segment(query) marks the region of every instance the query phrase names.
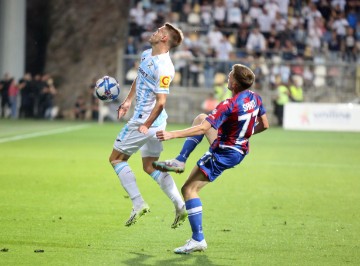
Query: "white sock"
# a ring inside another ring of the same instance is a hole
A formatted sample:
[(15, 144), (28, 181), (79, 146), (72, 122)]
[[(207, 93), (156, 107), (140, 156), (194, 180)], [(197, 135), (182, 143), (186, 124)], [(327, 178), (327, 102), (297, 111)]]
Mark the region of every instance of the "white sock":
[(184, 205), (184, 202), (174, 181), (172, 177), (166, 172), (161, 172), (157, 170), (151, 174), (151, 175), (155, 181), (159, 184), (160, 187), (168, 197), (173, 203), (176, 209), (176, 210), (180, 210)]
[(134, 174), (131, 169), (127, 163), (128, 162), (122, 162), (115, 165), (114, 164), (114, 169), (119, 178), (120, 181), (124, 189), (125, 189), (129, 196), (132, 201), (133, 205), (135, 209), (139, 208), (143, 205), (144, 201), (138, 188), (136, 183), (136, 179)]

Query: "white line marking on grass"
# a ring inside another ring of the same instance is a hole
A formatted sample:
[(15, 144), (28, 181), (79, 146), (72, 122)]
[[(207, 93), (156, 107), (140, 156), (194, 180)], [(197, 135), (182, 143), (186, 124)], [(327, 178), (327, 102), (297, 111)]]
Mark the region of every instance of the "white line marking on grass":
[(76, 126), (72, 126), (64, 128), (49, 130), (41, 132), (37, 132), (20, 135), (9, 137), (4, 138), (0, 138), (0, 143), (4, 143), (21, 140), (32, 138), (40, 137), (41, 136), (45, 136), (63, 133), (69, 132), (82, 129), (90, 126), (88, 125), (78, 125)]

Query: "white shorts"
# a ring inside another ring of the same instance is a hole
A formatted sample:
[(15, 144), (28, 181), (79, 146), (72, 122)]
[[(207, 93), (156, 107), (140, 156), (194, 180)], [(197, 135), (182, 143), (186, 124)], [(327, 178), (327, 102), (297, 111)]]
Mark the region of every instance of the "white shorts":
[(163, 145), (156, 137), (156, 131), (165, 130), (166, 126), (166, 121), (161, 125), (157, 127), (150, 127), (147, 134), (139, 133), (138, 129), (141, 124), (139, 123), (129, 121), (122, 129), (119, 134), (118, 134), (113, 147), (114, 149), (127, 155), (132, 155), (140, 149), (142, 157), (159, 157), (163, 149)]

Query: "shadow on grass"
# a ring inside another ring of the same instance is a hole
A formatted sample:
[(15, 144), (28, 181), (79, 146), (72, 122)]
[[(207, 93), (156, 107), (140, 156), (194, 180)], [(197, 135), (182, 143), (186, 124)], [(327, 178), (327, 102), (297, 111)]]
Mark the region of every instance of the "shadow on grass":
[[(184, 265), (187, 261), (192, 265), (199, 265), (214, 266), (217, 264), (214, 264), (210, 261), (206, 255), (207, 254), (200, 252), (202, 253), (197, 253), (185, 255), (173, 254), (173, 258), (169, 259), (162, 260), (156, 261), (153, 265), (151, 262), (151, 265), (165, 266), (172, 265)], [(130, 253), (136, 255), (136, 257), (122, 262), (123, 263), (130, 266), (137, 265), (148, 265), (150, 264), (146, 261), (149, 259), (155, 256), (153, 256), (141, 253), (132, 252)]]

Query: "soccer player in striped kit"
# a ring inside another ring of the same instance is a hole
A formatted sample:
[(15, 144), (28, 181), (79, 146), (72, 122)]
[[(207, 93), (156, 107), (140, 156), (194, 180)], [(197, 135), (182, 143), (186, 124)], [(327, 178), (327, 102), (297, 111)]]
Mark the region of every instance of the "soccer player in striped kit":
[(269, 127), (268, 121), (261, 97), (257, 94), (249, 89), (255, 81), (255, 74), (246, 66), (239, 64), (235, 64), (228, 76), (228, 88), (232, 93), (232, 97), (222, 102), (214, 109), (210, 115), (202, 114), (195, 118), (194, 122), (192, 127), (186, 129), (168, 132), (164, 130), (158, 131), (156, 134), (158, 139), (162, 141), (169, 140), (175, 138), (187, 138), (179, 155), (176, 159), (169, 160), (162, 162), (155, 161), (153, 164), (155, 168), (165, 172), (169, 171), (180, 172), (184, 171), (185, 163), (189, 155), (201, 141), (205, 134), (211, 146), (208, 151), (199, 159), (182, 188), (182, 193), (184, 198), (189, 220), (192, 230), (192, 237), (187, 241), (185, 245), (175, 249), (174, 252), (178, 254), (187, 254), (196, 251), (204, 251), (207, 247), (202, 228), (202, 204), (198, 193), (205, 185), (216, 180), (224, 170), (232, 168), (239, 164), (249, 152), (249, 138), (254, 134), (260, 133)]
[(164, 130), (166, 126), (167, 113), (164, 108), (166, 102), (166, 98), (169, 93), (169, 86), (175, 74), (175, 70), (168, 51), (181, 44), (183, 39), (183, 32), (169, 23), (166, 23), (154, 32), (148, 40), (151, 45), (151, 49), (145, 50), (142, 54), (137, 76), (132, 85), (129, 93), (118, 109), (118, 119), (122, 118), (128, 111), (132, 102), (136, 97), (136, 103), (133, 116), (122, 129), (116, 138), (109, 160), (119, 178), (122, 185), (132, 201), (133, 207), (130, 216), (125, 225), (130, 226), (137, 222), (139, 218), (150, 210), (148, 205), (143, 198), (137, 185), (135, 176), (128, 163), (130, 156), (140, 149), (141, 153), (144, 171), (152, 177), (159, 185), (163, 191), (174, 204), (176, 213), (174, 223), (170, 226), (175, 229), (186, 220), (187, 214), (183, 200), (172, 177), (167, 173), (161, 172), (153, 168), (152, 163), (158, 159), (163, 148), (162, 143), (157, 140), (155, 131)]

